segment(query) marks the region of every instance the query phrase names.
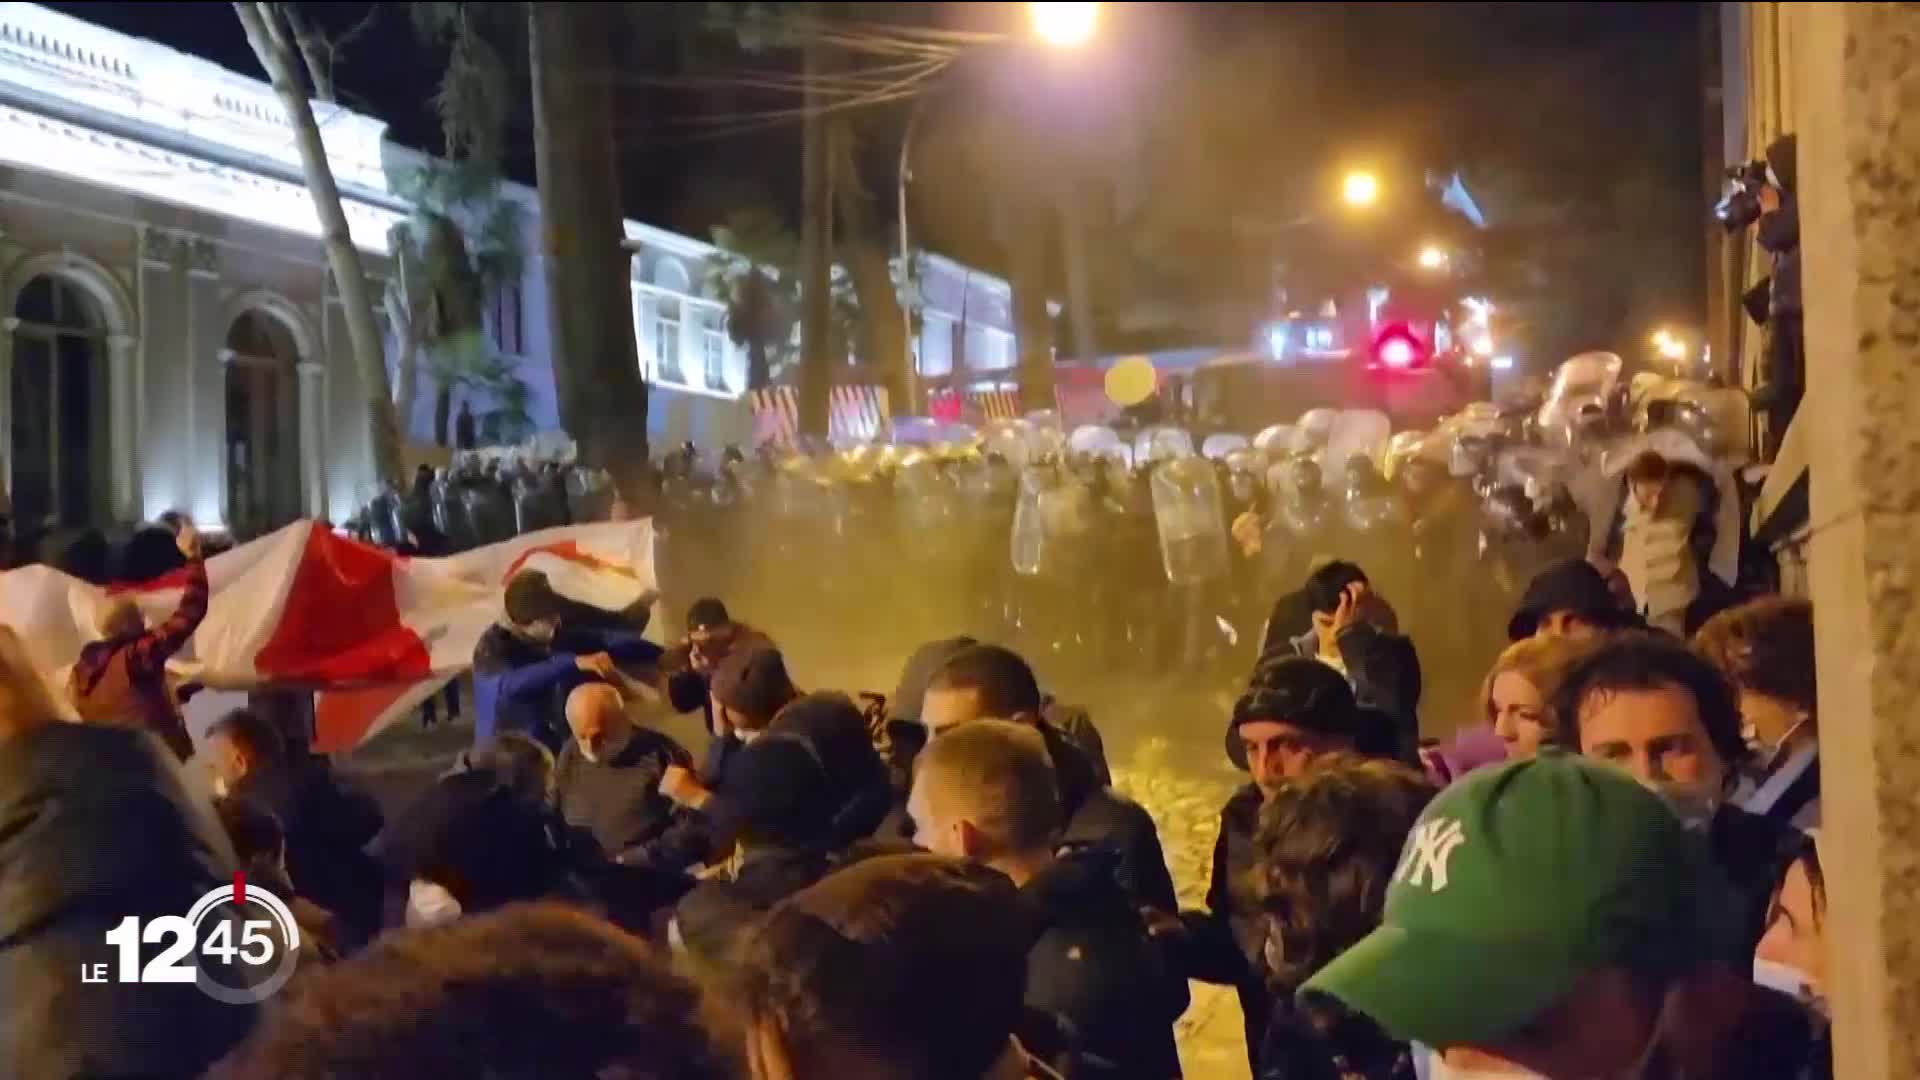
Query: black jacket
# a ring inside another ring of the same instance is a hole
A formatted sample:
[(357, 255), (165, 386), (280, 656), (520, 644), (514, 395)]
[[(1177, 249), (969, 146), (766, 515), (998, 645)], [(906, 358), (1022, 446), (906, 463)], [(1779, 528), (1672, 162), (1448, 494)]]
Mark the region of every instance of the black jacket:
[(1415, 1080), (1417, 1072), (1409, 1044), (1396, 1041), (1365, 1017), (1343, 1013), (1322, 1013), (1299, 1010), (1287, 997), (1277, 998), (1265, 1027), (1255, 1080)]
[(1100, 1075), (1164, 1080), (1181, 1075), (1172, 1026), (1190, 1003), (1186, 981), (1162, 947), (1149, 937), (1137, 907), (1115, 878), (1118, 857), (1100, 849), (1068, 849), (1055, 863), (1021, 888), (1021, 899), (1032, 911), (1038, 936), (1028, 955), (1026, 1006), (1061, 1017), (1069, 1031), (1074, 1052), (1112, 1065), (1098, 1070)]
[(1175, 892), (1155, 824), (1143, 807), (1099, 782), (1097, 770), (1084, 753), (1063, 733), (1045, 722), (1038, 725), (1055, 766), (1066, 822), (1062, 842), (1072, 845), (1105, 847), (1118, 855), (1118, 880), (1138, 904), (1170, 912), (1178, 909)]
[(339, 918), (350, 946), (371, 937), (380, 929), (383, 874), (377, 861), (363, 850), (382, 829), (383, 816), (375, 800), (340, 780), (325, 757), (311, 756), (292, 763), (282, 775), (270, 777), (255, 773), (243, 778), (232, 791), (232, 797), (249, 800), (277, 815), (285, 832), (288, 873), (299, 893)]
[(705, 826), (687, 814), (679, 813), (659, 791), (660, 780), (669, 766), (690, 766), (691, 755), (673, 739), (657, 731), (636, 727), (629, 742), (610, 760), (597, 763), (587, 761), (575, 740), (569, 740), (557, 759), (554, 776), (556, 803), (567, 824), (590, 834), (607, 857), (619, 863), (675, 871), (685, 870), (703, 860), (712, 846)]
[(1213, 856), (1205, 910), (1183, 912), (1180, 918), (1185, 928), (1183, 963), (1188, 978), (1236, 988), (1240, 1000), (1250, 1061), (1258, 1076), (1264, 1029), (1274, 1004), (1265, 982), (1264, 948), (1267, 934), (1267, 919), (1252, 891), (1251, 875), (1255, 862), (1254, 840), (1263, 799), (1258, 787), (1248, 784), (1237, 790), (1224, 806)]
[(701, 881), (674, 907), (674, 921), (683, 948), (699, 968), (711, 970), (725, 965), (737, 943), (776, 903), (816, 882), (827, 873), (832, 863), (828, 856), (815, 850), (768, 848), (747, 851), (734, 878)]
[(253, 1024), (254, 1007), (220, 1003), (191, 985), (83, 982), (82, 969), (116, 971), (117, 951), (103, 936), (128, 917), (184, 916), (205, 893), (231, 884), (236, 866), (228, 841), (207, 809), (190, 801), (171, 753), (149, 733), (118, 728), (55, 724), (0, 743), (0, 941), (0, 1073), (37, 1079), (195, 1076), (228, 1051)]
[(1806, 834), (1786, 824), (1726, 804), (1713, 817), (1707, 836), (1712, 861), (1734, 893), (1737, 921), (1734, 937), (1728, 944), (1732, 960), (1750, 956), (1766, 928), (1768, 909), (1788, 868), (1811, 849), (1812, 841)]

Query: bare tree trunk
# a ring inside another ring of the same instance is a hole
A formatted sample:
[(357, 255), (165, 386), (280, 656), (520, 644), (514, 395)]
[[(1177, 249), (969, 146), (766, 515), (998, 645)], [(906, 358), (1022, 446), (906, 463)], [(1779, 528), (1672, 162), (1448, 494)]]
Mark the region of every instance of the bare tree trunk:
[(389, 324), (393, 328), (400, 350), (395, 366), (394, 407), (402, 441), (410, 442), (412, 417), (418, 393), (420, 347), (413, 316), (408, 308), (409, 286), (405, 258), (397, 256), (394, 261), (396, 280), (392, 281), (384, 298)]
[(387, 376), (384, 345), (360, 255), (354, 244), (318, 127), (298, 74), (298, 59), (278, 4), (237, 2), (233, 5), (258, 61), (265, 70), (292, 127), (347, 324), (358, 379), (365, 398), (376, 479), (399, 490), (405, 479), (397, 418)]
[(554, 329), (554, 373), (561, 418), (588, 463), (608, 470), (623, 500), (632, 507), (646, 506), (647, 388), (640, 371), (631, 317), (631, 258), (624, 247), (611, 103), (613, 22), (608, 4), (529, 4), (537, 176), (542, 220), (542, 256), (546, 261), (550, 318)]
[(820, 437), (829, 433), (829, 388), (834, 360), (831, 345), (833, 341), (831, 281), (832, 221), (832, 164), (826, 120), (819, 110), (827, 103), (817, 88), (824, 64), (824, 47), (810, 38), (804, 46), (805, 70), (807, 77), (803, 125), (802, 346), (799, 380), (798, 420), (801, 433)]
[(893, 410), (916, 411), (911, 408), (908, 374), (910, 359), (903, 314), (895, 290), (882, 231), (873, 220), (874, 200), (859, 186), (853, 160), (851, 134), (844, 112), (832, 118), (835, 172), (834, 195), (838, 210), (842, 243), (838, 246), (852, 280), (860, 311), (860, 346), (866, 364), (878, 366)]
[(1060, 205), (1062, 214), (1063, 248), (1069, 309), (1075, 358), (1085, 362), (1091, 362), (1097, 355), (1094, 333), (1090, 259), (1087, 250), (1087, 233), (1085, 209), (1080, 200), (1084, 192), (1069, 173), (1062, 173)]
[(1056, 408), (1052, 331), (1044, 272), (1045, 233), (1042, 216), (1022, 193), (1012, 196), (1014, 226), (1011, 232), (1011, 288), (1022, 408), (1028, 411)]

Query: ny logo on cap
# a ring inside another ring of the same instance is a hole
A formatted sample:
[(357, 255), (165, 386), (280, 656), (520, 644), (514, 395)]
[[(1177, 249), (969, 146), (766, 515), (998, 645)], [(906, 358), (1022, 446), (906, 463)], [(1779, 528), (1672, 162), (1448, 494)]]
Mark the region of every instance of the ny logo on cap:
[(1448, 885), (1448, 866), (1453, 853), (1466, 839), (1462, 825), (1457, 819), (1437, 818), (1419, 824), (1412, 830), (1394, 879), (1397, 883), (1426, 888), (1435, 893), (1443, 891)]

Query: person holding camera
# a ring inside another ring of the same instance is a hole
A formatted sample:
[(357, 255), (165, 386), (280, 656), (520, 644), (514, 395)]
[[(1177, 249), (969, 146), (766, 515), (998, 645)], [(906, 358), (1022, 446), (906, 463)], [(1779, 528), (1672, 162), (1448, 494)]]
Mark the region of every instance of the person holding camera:
[(1752, 396), (1754, 405), (1769, 413), (1768, 458), (1777, 453), (1786, 428), (1803, 395), (1805, 383), (1798, 207), (1795, 193), (1797, 138), (1789, 133), (1769, 144), (1762, 159), (1730, 170), (1731, 187), (1714, 212), (1731, 232), (1755, 224), (1755, 240), (1771, 259), (1771, 275), (1744, 294), (1743, 305), (1751, 318), (1769, 331), (1764, 371)]

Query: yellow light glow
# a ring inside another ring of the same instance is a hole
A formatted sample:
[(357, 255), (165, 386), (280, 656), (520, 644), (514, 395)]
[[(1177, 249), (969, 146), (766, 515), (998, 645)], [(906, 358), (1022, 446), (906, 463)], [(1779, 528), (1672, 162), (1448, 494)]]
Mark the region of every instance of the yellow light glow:
[(1660, 345), (1660, 353), (1664, 358), (1675, 361), (1684, 360), (1687, 351), (1684, 343), (1676, 339), (1670, 338)]
[(1421, 268), (1431, 270), (1443, 269), (1448, 264), (1449, 258), (1448, 253), (1442, 248), (1436, 245), (1429, 244), (1420, 249), (1418, 256), (1418, 263)]
[(1344, 180), (1342, 189), (1343, 199), (1348, 205), (1356, 207), (1368, 207), (1377, 202), (1379, 197), (1379, 183), (1377, 177), (1368, 172), (1358, 171), (1347, 174)]
[(1094, 36), (1099, 20), (1099, 4), (1094, 2), (1035, 2), (1028, 5), (1033, 32), (1038, 39), (1052, 47), (1075, 48), (1085, 45)]
[(1487, 358), (1492, 356), (1495, 350), (1495, 344), (1490, 336), (1482, 335), (1474, 338), (1471, 342), (1471, 349), (1474, 354), (1480, 357)]

